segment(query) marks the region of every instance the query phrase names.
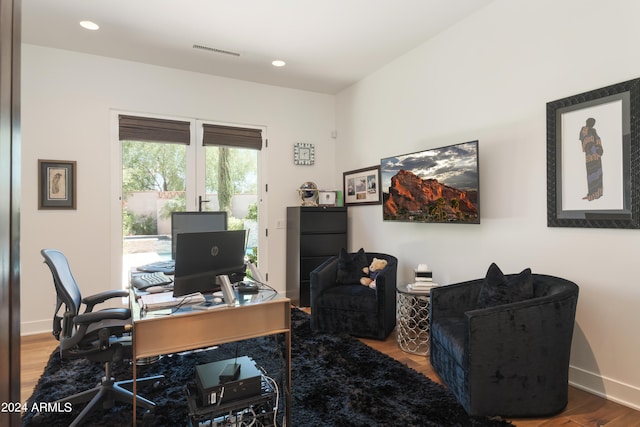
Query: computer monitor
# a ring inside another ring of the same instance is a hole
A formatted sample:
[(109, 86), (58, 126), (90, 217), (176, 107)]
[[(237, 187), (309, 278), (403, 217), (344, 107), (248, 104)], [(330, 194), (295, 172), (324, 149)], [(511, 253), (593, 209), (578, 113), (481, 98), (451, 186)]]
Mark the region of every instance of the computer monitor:
[(227, 230), (227, 211), (206, 211), (204, 212), (172, 212), (172, 220), (171, 224), (172, 236), (172, 259), (176, 259), (176, 249), (177, 235), (184, 233), (195, 233), (206, 232), (223, 231)]
[(245, 269), (245, 248), (246, 230), (241, 230), (199, 233), (185, 233), (177, 235), (177, 239), (175, 263), (174, 296), (180, 296), (196, 292), (206, 293), (220, 290), (221, 286), (216, 276), (227, 275), (241, 279), (244, 275)]

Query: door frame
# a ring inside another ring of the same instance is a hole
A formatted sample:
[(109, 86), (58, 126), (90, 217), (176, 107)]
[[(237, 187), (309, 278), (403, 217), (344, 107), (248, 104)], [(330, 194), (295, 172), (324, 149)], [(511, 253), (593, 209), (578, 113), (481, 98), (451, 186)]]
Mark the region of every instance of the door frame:
[[(186, 152), (186, 164), (196, 165), (187, 169), (186, 182), (186, 209), (197, 210), (197, 190), (204, 186), (204, 158), (200, 153), (204, 154), (204, 147), (201, 147), (203, 123), (242, 127), (258, 129), (262, 131), (263, 146), (258, 156), (258, 174), (257, 193), (259, 217), (258, 226), (259, 233), (258, 240), (258, 248), (264, 248), (257, 254), (261, 266), (268, 266), (267, 235), (268, 213), (266, 191), (266, 161), (267, 157), (264, 152), (266, 148), (267, 130), (265, 126), (249, 125), (181, 117), (132, 112), (120, 110), (110, 110), (110, 168), (111, 172), (110, 205), (110, 251), (111, 256), (110, 265), (111, 283), (121, 283), (123, 275), (122, 264), (122, 146), (118, 136), (119, 122), (118, 115), (141, 116), (160, 119), (189, 121), (191, 125), (190, 143)], [(199, 179), (203, 180), (200, 188), (197, 183)], [(266, 276), (267, 272), (265, 268), (262, 273)]]

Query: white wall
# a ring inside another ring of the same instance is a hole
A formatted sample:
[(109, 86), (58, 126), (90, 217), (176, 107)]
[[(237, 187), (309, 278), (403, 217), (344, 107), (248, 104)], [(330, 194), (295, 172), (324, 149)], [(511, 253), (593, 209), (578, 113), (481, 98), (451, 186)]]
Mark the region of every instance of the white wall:
[[(270, 254), (266, 270), (271, 285), (283, 291), (285, 287), (285, 229), (276, 227), (277, 222), (286, 218), (286, 207), (300, 204), (296, 188), (309, 179), (323, 188), (336, 188), (341, 180), (333, 174), (335, 140), (331, 136), (335, 124), (333, 96), (251, 83), (31, 45), (22, 45), (22, 161), (21, 252), (22, 334), (50, 331), (55, 299), (51, 278), (39, 252), (44, 247), (58, 248), (68, 256), (77, 281), (86, 295), (119, 286), (119, 275), (109, 267), (114, 249), (110, 233), (120, 233), (112, 228), (111, 206), (114, 202), (111, 196), (112, 168), (110, 161), (112, 139), (111, 116), (113, 111), (136, 112), (260, 126), (266, 127), (270, 147), (265, 150), (265, 182), (269, 185), (267, 211), (259, 214), (268, 220), (269, 232), (267, 247), (261, 247), (262, 255)], [(42, 211), (37, 209), (37, 159), (76, 160), (78, 172), (77, 211)], [(315, 143), (316, 161), (315, 166), (294, 166), (293, 147), (296, 142)]]
[(463, 22), (394, 61), (337, 96), (337, 173), (378, 164), (381, 158), (479, 138), (481, 225), (383, 223), (380, 206), (349, 208), (351, 247), (391, 253), (399, 258), (399, 280), (410, 281), (413, 267), (426, 262), (433, 268), (435, 281), (445, 284), (482, 277), (493, 260), (506, 272), (518, 272), (529, 266), (535, 272), (557, 275), (574, 281), (581, 287), (571, 361), (571, 382), (640, 410), (640, 370), (637, 366), (640, 343), (638, 334), (640, 290), (636, 268), (640, 238), (640, 230), (547, 228), (546, 221), (546, 102), (640, 77), (640, 56), (635, 53), (640, 31), (636, 22), (640, 12), (640, 3), (633, 0), (600, 1), (596, 0), (497, 0)]

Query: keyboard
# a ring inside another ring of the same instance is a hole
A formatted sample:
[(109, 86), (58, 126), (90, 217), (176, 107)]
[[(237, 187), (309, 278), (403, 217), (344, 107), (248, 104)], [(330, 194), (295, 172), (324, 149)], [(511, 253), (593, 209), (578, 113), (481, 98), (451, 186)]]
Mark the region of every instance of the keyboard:
[(175, 270), (175, 261), (171, 260), (166, 261), (159, 261), (137, 267), (138, 271), (153, 273), (159, 272), (167, 274), (173, 274)]
[(155, 272), (151, 273), (146, 273), (134, 275), (131, 279), (131, 285), (138, 289), (142, 290), (148, 288), (152, 286), (160, 286), (172, 283), (172, 279), (166, 275), (162, 272)]

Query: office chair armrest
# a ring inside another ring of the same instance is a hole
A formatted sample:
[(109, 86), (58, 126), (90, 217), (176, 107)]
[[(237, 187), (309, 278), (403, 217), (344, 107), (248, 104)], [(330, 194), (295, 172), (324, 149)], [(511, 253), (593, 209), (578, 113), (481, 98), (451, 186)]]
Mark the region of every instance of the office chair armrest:
[(92, 311), (93, 307), (98, 304), (102, 303), (107, 300), (118, 297), (123, 298), (129, 295), (128, 291), (122, 290), (111, 290), (103, 292), (97, 294), (88, 296), (83, 298), (82, 301), (87, 307), (87, 312)]
[(86, 325), (98, 322), (105, 320), (126, 320), (131, 317), (131, 313), (130, 309), (126, 308), (108, 308), (110, 309), (99, 310), (101, 311), (83, 313), (78, 315), (73, 318), (74, 323), (80, 325), (86, 324)]

